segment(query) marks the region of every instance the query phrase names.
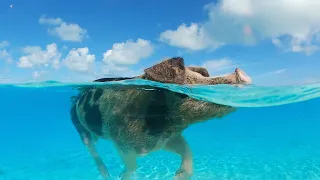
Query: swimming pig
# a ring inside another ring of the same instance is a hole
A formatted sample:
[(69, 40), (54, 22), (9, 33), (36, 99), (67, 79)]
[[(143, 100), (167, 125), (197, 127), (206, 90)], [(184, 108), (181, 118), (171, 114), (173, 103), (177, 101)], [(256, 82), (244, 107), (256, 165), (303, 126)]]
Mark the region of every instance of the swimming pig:
[(144, 70), (145, 73), (139, 76), (130, 78), (101, 78), (94, 81), (101, 82), (113, 80), (136, 79), (138, 78), (143, 79), (155, 81), (163, 83), (186, 84), (205, 84), (209, 85), (222, 84), (250, 84), (252, 79), (243, 72), (240, 68), (236, 68), (234, 73), (225, 76), (215, 77), (209, 77), (209, 73), (205, 68), (201, 67), (195, 67), (191, 66), (187, 68), (184, 63), (184, 59), (180, 57), (175, 57), (177, 58), (172, 58), (159, 63), (151, 67)]
[[(146, 85), (109, 85), (85, 89), (75, 98), (70, 112), (72, 121), (82, 140), (93, 158), (100, 173), (106, 179), (108, 179), (109, 173), (101, 158), (98, 154), (95, 148), (95, 144), (99, 138), (112, 141), (118, 151), (121, 158), (125, 166), (122, 174), (120, 175), (121, 179), (126, 180), (130, 178), (137, 168), (136, 158), (140, 156), (149, 154), (151, 152), (162, 149), (175, 153), (181, 156), (182, 160), (179, 168), (176, 172), (175, 178), (190, 178), (193, 173), (193, 166), (192, 153), (186, 141), (182, 135), (183, 130), (192, 124), (206, 121), (215, 118), (220, 118), (234, 111), (234, 107), (201, 101), (180, 93), (174, 92), (163, 88), (153, 87)], [(143, 75), (131, 79), (140, 78), (164, 83), (187, 84), (244, 84), (251, 83), (251, 79), (242, 71), (238, 69), (232, 74), (225, 76), (210, 78), (206, 69), (201, 67), (185, 67), (183, 58), (178, 57), (166, 60), (147, 69)], [(102, 78), (94, 81), (102, 82), (105, 81), (115, 81), (132, 78)]]

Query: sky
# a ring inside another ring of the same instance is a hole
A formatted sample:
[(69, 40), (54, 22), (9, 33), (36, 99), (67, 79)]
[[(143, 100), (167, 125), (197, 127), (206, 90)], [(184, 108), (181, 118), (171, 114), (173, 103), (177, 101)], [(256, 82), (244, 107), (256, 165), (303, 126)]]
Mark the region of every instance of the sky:
[(0, 83), (40, 81), (50, 80), (68, 82), (91, 81), (97, 78), (106, 77), (134, 76), (142, 74), (144, 69), (167, 58), (178, 56), (184, 57), (186, 65), (202, 66), (207, 68), (211, 76), (218, 76), (233, 73), (236, 67), (243, 69), (252, 79), (254, 84), (261, 85), (277, 85), (313, 83), (320, 81), (320, 61), (319, 57), (320, 43), (320, 0), (222, 0), (218, 1), (206, 0), (173, 1), (169, 0), (93, 0), (89, 1), (59, 0), (0, 0)]

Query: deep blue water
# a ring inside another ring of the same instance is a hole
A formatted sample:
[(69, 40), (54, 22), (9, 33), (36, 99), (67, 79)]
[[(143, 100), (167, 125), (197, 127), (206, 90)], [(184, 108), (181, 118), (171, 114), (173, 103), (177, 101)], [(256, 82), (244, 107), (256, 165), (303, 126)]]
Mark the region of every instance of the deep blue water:
[[(315, 180), (320, 179), (320, 97), (320, 84), (313, 85), (277, 87), (259, 87), (237, 88), (226, 86), (192, 88), (168, 86), (171, 90), (182, 91), (198, 98), (238, 106), (238, 111), (218, 120), (213, 120), (191, 126), (183, 133), (192, 149), (194, 156), (194, 175), (192, 179), (210, 179), (269, 180)], [(79, 137), (69, 118), (70, 96), (78, 94), (76, 90), (71, 89), (69, 85), (52, 83), (39, 85), (7, 86), (0, 86), (0, 144), (0, 180), (95, 180), (100, 178), (93, 161)], [(180, 164), (180, 160), (178, 156), (164, 151), (160, 151), (138, 159), (139, 168), (132, 179), (171, 179)], [(123, 166), (113, 146), (107, 141), (99, 141), (98, 150), (109, 169), (112, 179), (116, 179), (122, 170)]]

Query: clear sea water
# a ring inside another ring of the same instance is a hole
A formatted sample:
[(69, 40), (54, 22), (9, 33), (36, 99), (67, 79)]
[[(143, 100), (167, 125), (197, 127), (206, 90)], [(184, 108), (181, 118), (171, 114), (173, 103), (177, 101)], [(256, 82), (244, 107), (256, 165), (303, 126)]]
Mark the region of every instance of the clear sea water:
[[(185, 93), (195, 98), (238, 107), (237, 111), (219, 120), (212, 120), (191, 126), (183, 133), (191, 147), (194, 155), (194, 175), (191, 179), (212, 180), (236, 179), (242, 180), (320, 180), (320, 84), (314, 84), (295, 86), (256, 86), (236, 87), (228, 85), (208, 86), (185, 86), (171, 85), (139, 80), (140, 81), (129, 81), (115, 82), (116, 83), (127, 84), (146, 84), (164, 87), (174, 91)], [(91, 157), (79, 137), (69, 118), (70, 97), (78, 93), (76, 87), (108, 84), (80, 83), (67, 84), (56, 82), (45, 82), (41, 83), (17, 84), (6, 84), (0, 85), (0, 100), (0, 180), (99, 180), (100, 176)], [(174, 174), (180, 163), (179, 156), (164, 151), (160, 151), (138, 159), (139, 168), (132, 178), (137, 180), (172, 179)], [(110, 142), (100, 140), (97, 146), (98, 150), (109, 169), (112, 179), (116, 179), (124, 167)]]

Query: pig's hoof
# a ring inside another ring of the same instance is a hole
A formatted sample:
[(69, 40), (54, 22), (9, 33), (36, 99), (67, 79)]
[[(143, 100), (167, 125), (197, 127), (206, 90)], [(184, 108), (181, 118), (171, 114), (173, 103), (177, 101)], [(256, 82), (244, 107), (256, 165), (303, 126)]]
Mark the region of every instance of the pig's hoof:
[(236, 68), (235, 71), (238, 83), (243, 84), (251, 84), (252, 82), (251, 78), (242, 70), (238, 68)]
[(192, 172), (189, 172), (184, 169), (182, 169), (182, 168), (178, 170), (175, 175), (174, 180), (190, 180), (191, 176), (192, 176)]

